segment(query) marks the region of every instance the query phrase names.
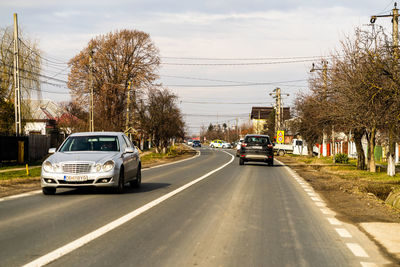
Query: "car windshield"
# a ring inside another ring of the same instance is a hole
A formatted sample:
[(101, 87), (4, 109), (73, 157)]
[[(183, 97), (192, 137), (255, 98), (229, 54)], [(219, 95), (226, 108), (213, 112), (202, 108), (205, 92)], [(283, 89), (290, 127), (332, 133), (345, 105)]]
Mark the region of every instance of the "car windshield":
[(200, 141), (196, 140), (192, 142), (196, 143), (200, 143)]
[(69, 137), (66, 141), (62, 146), (59, 151), (63, 152), (78, 151), (119, 151), (119, 145), (117, 136), (77, 136), (73, 137)]
[(270, 142), (270, 141), (268, 137), (264, 136), (248, 136), (245, 141), (246, 143), (259, 144), (263, 145), (271, 143)]

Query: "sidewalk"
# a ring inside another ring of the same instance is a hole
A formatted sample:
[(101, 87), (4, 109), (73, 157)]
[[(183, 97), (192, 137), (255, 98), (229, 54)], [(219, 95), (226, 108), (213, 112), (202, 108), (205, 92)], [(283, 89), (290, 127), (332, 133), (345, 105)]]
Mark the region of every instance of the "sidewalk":
[(380, 244), (390, 253), (396, 255), (396, 257), (400, 259), (400, 223), (390, 223), (374, 222), (369, 223), (361, 223), (360, 226), (369, 234)]

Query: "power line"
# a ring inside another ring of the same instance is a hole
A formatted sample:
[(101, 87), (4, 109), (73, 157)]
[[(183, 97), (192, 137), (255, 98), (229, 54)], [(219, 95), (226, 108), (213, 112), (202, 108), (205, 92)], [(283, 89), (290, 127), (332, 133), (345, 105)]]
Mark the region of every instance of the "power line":
[(175, 63), (171, 63), (165, 62), (167, 63), (161, 63), (161, 65), (168, 65), (187, 66), (240, 66), (259, 65), (266, 65), (281, 64), (298, 63), (311, 62), (316, 60), (314, 59), (307, 59), (303, 60), (295, 60), (285, 61), (265, 62), (256, 62), (248, 63), (250, 62), (242, 63), (179, 63), (173, 62)]
[(195, 101), (180, 101), (181, 103), (198, 104), (230, 104), (240, 105), (243, 104), (268, 104), (265, 102), (211, 102)]
[(183, 116), (198, 117), (241, 117), (248, 116), (251, 114), (247, 113), (242, 113), (244, 114), (182, 114)]
[[(68, 65), (68, 62), (64, 62), (60, 60), (53, 58), (52, 59), (52, 60), (46, 58), (41, 55), (32, 49), (19, 38), (19, 41), (27, 48), (32, 52), (38, 56), (42, 59), (48, 62), (59, 65)], [(57, 61), (59, 62), (56, 62)]]
[(320, 56), (305, 56), (285, 57), (271, 57), (251, 58), (217, 58), (197, 57), (183, 57), (161, 56), (161, 58), (169, 59), (186, 60), (201, 60), (220, 61), (241, 61), (245, 60), (249, 61), (268, 60), (283, 60), (302, 59), (308, 59), (323, 58)]

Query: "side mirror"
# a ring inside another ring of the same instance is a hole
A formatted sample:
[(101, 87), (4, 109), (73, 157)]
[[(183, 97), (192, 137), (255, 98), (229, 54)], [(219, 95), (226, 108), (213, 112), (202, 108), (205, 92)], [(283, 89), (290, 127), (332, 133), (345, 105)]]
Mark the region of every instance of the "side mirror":
[(134, 148), (130, 147), (126, 147), (124, 151), (124, 153), (134, 153)]
[(54, 154), (56, 152), (56, 148), (50, 148), (48, 151), (49, 154)]

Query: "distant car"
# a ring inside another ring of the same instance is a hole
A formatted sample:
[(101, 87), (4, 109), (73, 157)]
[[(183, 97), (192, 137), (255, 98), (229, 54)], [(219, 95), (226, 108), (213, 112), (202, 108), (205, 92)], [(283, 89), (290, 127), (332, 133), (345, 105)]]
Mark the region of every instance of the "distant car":
[(210, 147), (213, 148), (231, 148), (231, 144), (226, 142), (222, 140), (214, 140), (210, 143)]
[(124, 193), (125, 183), (129, 182), (132, 187), (140, 187), (141, 183), (141, 163), (138, 150), (124, 133), (120, 132), (86, 132), (72, 134), (65, 140), (57, 151), (53, 148), (49, 149), (49, 153), (53, 154), (44, 161), (42, 165), (41, 176), (41, 185), (43, 194), (48, 195), (55, 194), (57, 188), (95, 187), (113, 187), (117, 193)]
[(242, 144), (239, 151), (239, 165), (244, 165), (245, 162), (251, 161), (255, 161), (266, 162), (269, 166), (273, 166), (273, 160), (274, 156), (273, 145), (268, 135), (246, 135)]
[(193, 140), (192, 147), (201, 147), (201, 142), (198, 140)]
[(187, 144), (190, 146), (194, 145), (193, 144), (193, 140), (192, 139), (188, 139)]

